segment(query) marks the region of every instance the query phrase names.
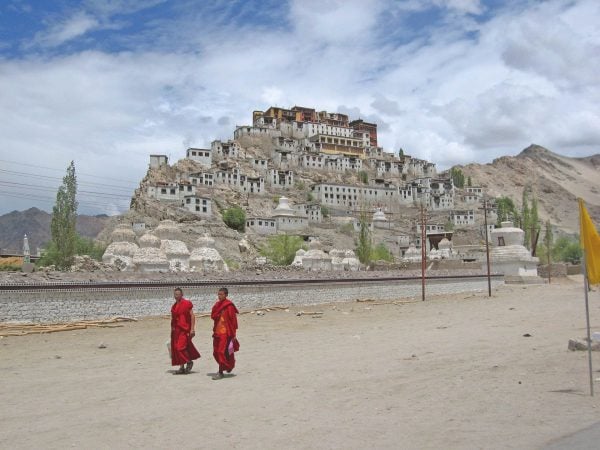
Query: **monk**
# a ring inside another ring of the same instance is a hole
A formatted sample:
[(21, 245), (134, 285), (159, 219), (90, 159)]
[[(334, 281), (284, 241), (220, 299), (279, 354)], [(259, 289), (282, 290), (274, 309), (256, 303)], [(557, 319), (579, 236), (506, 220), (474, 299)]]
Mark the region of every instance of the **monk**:
[(213, 332), (213, 355), (219, 366), (219, 370), (211, 379), (218, 380), (224, 378), (223, 372), (231, 372), (235, 366), (235, 359), (234, 352), (240, 349), (236, 336), (238, 325), (236, 316), (239, 312), (233, 303), (227, 297), (228, 293), (228, 289), (224, 287), (219, 289), (218, 294), (218, 299), (212, 308), (211, 317), (214, 321)]
[(173, 374), (189, 374), (193, 366), (193, 360), (200, 358), (200, 354), (192, 343), (192, 339), (195, 335), (195, 316), (193, 312), (193, 303), (183, 297), (183, 293), (181, 287), (174, 290), (174, 296), (175, 302), (172, 306), (171, 311), (171, 357), (173, 366), (179, 365), (181, 367)]

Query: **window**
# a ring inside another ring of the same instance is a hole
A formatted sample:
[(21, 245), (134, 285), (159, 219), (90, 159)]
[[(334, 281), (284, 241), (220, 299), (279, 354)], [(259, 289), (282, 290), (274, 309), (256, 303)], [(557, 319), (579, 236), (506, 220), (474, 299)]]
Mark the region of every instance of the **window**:
[(166, 188), (162, 188), (161, 190), (161, 194), (167, 194), (167, 192)]
[(498, 246), (505, 246), (505, 244), (504, 237), (500, 236), (499, 238), (498, 236)]
[(177, 194), (176, 193), (176, 188), (175, 190), (174, 188), (170, 190), (170, 194), (173, 195)]

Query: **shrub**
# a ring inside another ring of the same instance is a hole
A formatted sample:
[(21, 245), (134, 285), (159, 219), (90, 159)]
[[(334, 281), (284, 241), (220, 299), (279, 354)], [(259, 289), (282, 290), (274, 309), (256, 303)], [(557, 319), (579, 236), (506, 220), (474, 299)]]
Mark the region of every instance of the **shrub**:
[(299, 249), (304, 247), (304, 242), (301, 237), (282, 234), (269, 237), (265, 246), (261, 250), (261, 254), (269, 259), (274, 265), (281, 266), (285, 266), (290, 265), (293, 261), (296, 253)]
[(372, 249), (371, 254), (371, 260), (376, 261), (381, 260), (389, 262), (393, 262), (394, 258), (392, 254), (386, 246), (382, 242)]
[(222, 217), (224, 222), (228, 227), (236, 230), (242, 232), (244, 232), (245, 229), (246, 215), (243, 209), (237, 206), (235, 206), (225, 210)]
[(96, 242), (93, 239), (84, 237), (77, 235), (76, 240), (75, 251), (77, 255), (87, 255), (96, 260), (101, 262), (102, 256), (106, 248), (106, 246)]
[(361, 183), (366, 184), (368, 184), (368, 174), (366, 171), (362, 170), (358, 172), (359, 179)]
[(560, 236), (557, 240), (551, 251), (553, 261), (569, 262), (573, 264), (580, 263), (582, 256), (582, 251), (579, 242), (579, 238), (571, 238), (564, 236)]
[(323, 218), (328, 218), (330, 215), (330, 211), (328, 207), (324, 205), (321, 205), (321, 213)]

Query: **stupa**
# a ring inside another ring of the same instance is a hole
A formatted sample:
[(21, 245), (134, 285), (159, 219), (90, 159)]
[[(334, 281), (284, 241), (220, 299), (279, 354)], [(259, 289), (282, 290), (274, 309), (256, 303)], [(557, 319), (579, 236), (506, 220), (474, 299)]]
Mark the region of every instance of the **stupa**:
[(164, 252), (160, 249), (161, 243), (160, 239), (152, 234), (146, 232), (139, 240), (140, 248), (135, 253), (133, 257), (133, 262), (137, 271), (142, 272), (154, 272), (169, 271), (169, 262)]
[(490, 252), (490, 259), (492, 266), (492, 270), (504, 274), (506, 281), (521, 282), (538, 282), (542, 280), (538, 277), (537, 268), (539, 260), (537, 257), (532, 257), (529, 250), (523, 245), (524, 239), (524, 231), (513, 226), (512, 222), (502, 222), (500, 228), (494, 229), (491, 233), (491, 243), (493, 246)]
[(190, 252), (189, 263), (190, 270), (202, 272), (221, 271), (229, 272), (229, 268), (217, 250), (214, 248), (215, 244), (215, 240), (207, 234), (197, 239), (197, 247)]

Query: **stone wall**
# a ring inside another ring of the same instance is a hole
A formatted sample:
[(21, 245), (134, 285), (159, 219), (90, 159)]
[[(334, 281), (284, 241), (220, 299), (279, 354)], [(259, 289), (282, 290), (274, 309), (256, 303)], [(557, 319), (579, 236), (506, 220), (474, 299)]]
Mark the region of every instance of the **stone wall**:
[[(118, 316), (132, 317), (136, 318), (169, 314), (172, 301), (172, 288), (145, 288), (143, 289), (116, 289), (72, 290), (21, 292), (0, 292), (0, 322), (62, 322), (108, 318)], [(287, 285), (233, 286), (229, 288), (231, 298), (241, 310), (249, 310), (275, 306), (296, 306), (368, 299), (384, 300), (415, 297), (420, 297), (421, 291), (420, 280), (392, 282), (387, 284), (366, 282), (356, 283), (333, 283), (309, 285)], [(426, 295), (487, 290), (487, 279), (466, 280), (427, 281)], [(217, 287), (213, 286), (184, 288), (184, 296), (192, 301), (197, 312), (209, 311), (216, 298)], [(502, 280), (492, 280), (493, 287), (502, 284)]]
[[(567, 264), (561, 263), (551, 263), (550, 266), (550, 273), (551, 277), (555, 278), (560, 277), (567, 277)], [(543, 278), (548, 278), (549, 267), (547, 264), (538, 265), (538, 275)]]

